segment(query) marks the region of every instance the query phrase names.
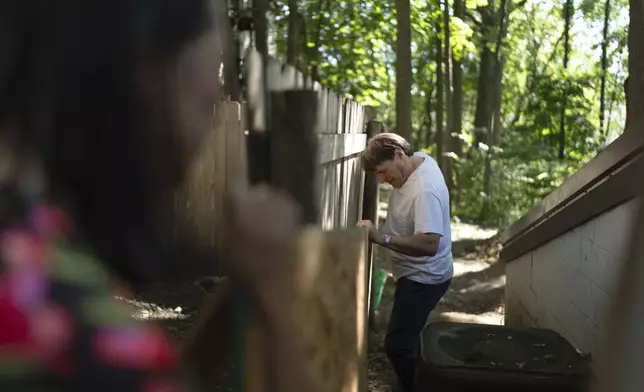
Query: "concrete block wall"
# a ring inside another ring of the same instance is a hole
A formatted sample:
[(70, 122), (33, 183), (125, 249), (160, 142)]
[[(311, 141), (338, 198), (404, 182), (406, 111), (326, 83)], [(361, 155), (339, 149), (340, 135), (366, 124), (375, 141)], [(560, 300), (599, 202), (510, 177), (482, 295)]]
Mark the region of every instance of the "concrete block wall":
[(612, 301), (615, 295), (621, 268), (629, 250), (630, 231), (639, 207), (639, 200), (632, 200), (607, 212), (526, 254), (506, 264), (506, 326), (534, 326), (556, 330), (579, 350), (592, 354), (594, 369), (601, 360), (600, 350)]

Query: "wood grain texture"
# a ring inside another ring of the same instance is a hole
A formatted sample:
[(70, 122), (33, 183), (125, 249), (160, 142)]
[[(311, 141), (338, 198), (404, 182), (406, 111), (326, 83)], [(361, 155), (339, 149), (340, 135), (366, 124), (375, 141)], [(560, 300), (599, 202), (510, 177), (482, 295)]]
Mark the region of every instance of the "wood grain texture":
[[(179, 244), (183, 243), (198, 244), (203, 253), (208, 255), (196, 265), (185, 266), (186, 274), (193, 278), (197, 276), (210, 275), (222, 272), (214, 265), (214, 261), (220, 258), (217, 252), (221, 247), (222, 235), (225, 225), (223, 221), (224, 201), (226, 193), (239, 181), (245, 182), (247, 177), (247, 159), (244, 117), (245, 106), (236, 102), (219, 102), (215, 105), (212, 129), (205, 135), (200, 147), (190, 163), (184, 180), (172, 196), (174, 200), (172, 213), (163, 213), (164, 226), (172, 226), (165, 230), (173, 234), (166, 240)], [(204, 262), (211, 264), (205, 266)]]
[[(296, 243), (294, 255), (296, 261), (292, 265), (289, 280), (293, 285), (294, 295), (292, 305), (294, 325), (298, 326), (298, 335), (292, 338), (300, 345), (309, 374), (320, 392), (363, 392), (367, 390), (367, 296), (367, 250), (368, 240), (366, 231), (357, 229), (348, 230), (322, 231), (316, 228), (308, 228), (303, 230)], [(263, 346), (262, 335), (251, 331), (247, 336), (247, 379), (246, 392), (266, 392), (266, 386), (252, 380), (265, 379), (265, 368), (258, 366), (257, 359)], [(255, 322), (248, 328), (253, 331), (262, 327)]]

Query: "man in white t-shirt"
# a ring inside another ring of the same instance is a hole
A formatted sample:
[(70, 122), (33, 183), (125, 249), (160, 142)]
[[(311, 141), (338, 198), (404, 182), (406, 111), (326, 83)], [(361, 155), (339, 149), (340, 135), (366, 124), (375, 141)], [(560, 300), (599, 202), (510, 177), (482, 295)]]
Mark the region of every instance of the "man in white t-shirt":
[(386, 352), (397, 374), (401, 392), (411, 392), (413, 388), (415, 365), (419, 352), (419, 337), (429, 315), (446, 292), (453, 276), (453, 264), (451, 248), (449, 193), (441, 171), (434, 159), (421, 152), (414, 153), (409, 143), (399, 135), (391, 133), (382, 133), (369, 140), (363, 156), (364, 169), (376, 173), (380, 182), (387, 182), (394, 187), (389, 203), (387, 218), (383, 231), (378, 230), (371, 221), (359, 221), (357, 226), (369, 228), (371, 241), (388, 249), (391, 257), (391, 265), (396, 283), (396, 292), (385, 343)]

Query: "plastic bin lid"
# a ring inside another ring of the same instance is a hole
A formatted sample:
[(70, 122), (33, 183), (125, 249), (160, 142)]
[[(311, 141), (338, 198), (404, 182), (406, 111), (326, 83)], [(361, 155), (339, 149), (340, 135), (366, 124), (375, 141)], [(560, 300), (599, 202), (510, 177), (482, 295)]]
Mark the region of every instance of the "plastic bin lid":
[(555, 331), (535, 328), (515, 328), (493, 325), (441, 322), (428, 324), (421, 334), (422, 348), (421, 353), (423, 362), (435, 367), (491, 369), (509, 371), (535, 372), (550, 375), (583, 376), (587, 374), (587, 362), (569, 343)]

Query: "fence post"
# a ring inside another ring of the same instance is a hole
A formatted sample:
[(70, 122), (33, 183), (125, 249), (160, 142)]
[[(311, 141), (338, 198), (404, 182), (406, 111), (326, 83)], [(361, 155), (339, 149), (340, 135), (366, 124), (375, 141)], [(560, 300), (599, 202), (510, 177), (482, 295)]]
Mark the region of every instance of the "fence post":
[(317, 92), (309, 90), (288, 90), (281, 92), (272, 92), (270, 96), (271, 110), (271, 158), (270, 163), (272, 176), (271, 181), (272, 185), (287, 192), (302, 208), (302, 219), (304, 224), (317, 224), (319, 220), (319, 199), (315, 194), (316, 186), (315, 182), (319, 164), (317, 159), (318, 149), (317, 136), (314, 130), (317, 117)]
[[(365, 172), (366, 177), (365, 178), (363, 200), (362, 219), (372, 220), (377, 227), (378, 225), (378, 204), (379, 200), (378, 193), (378, 180), (374, 173)], [(375, 114), (372, 107), (366, 107), (366, 128), (367, 140), (381, 132), (382, 127), (381, 127), (380, 123), (373, 121)]]
[[(365, 177), (362, 207), (362, 220), (371, 220), (377, 228), (379, 221), (378, 217), (379, 197), (379, 185), (377, 177), (374, 173), (366, 172)], [(369, 327), (373, 327), (373, 317), (371, 308), (372, 300), (372, 294), (374, 255), (374, 246), (370, 244), (368, 248), (367, 261), (367, 282), (368, 294), (367, 308), (369, 312)], [(382, 132), (382, 124), (374, 121), (375, 117), (375, 111), (373, 107), (365, 107), (366, 134), (368, 139)]]

